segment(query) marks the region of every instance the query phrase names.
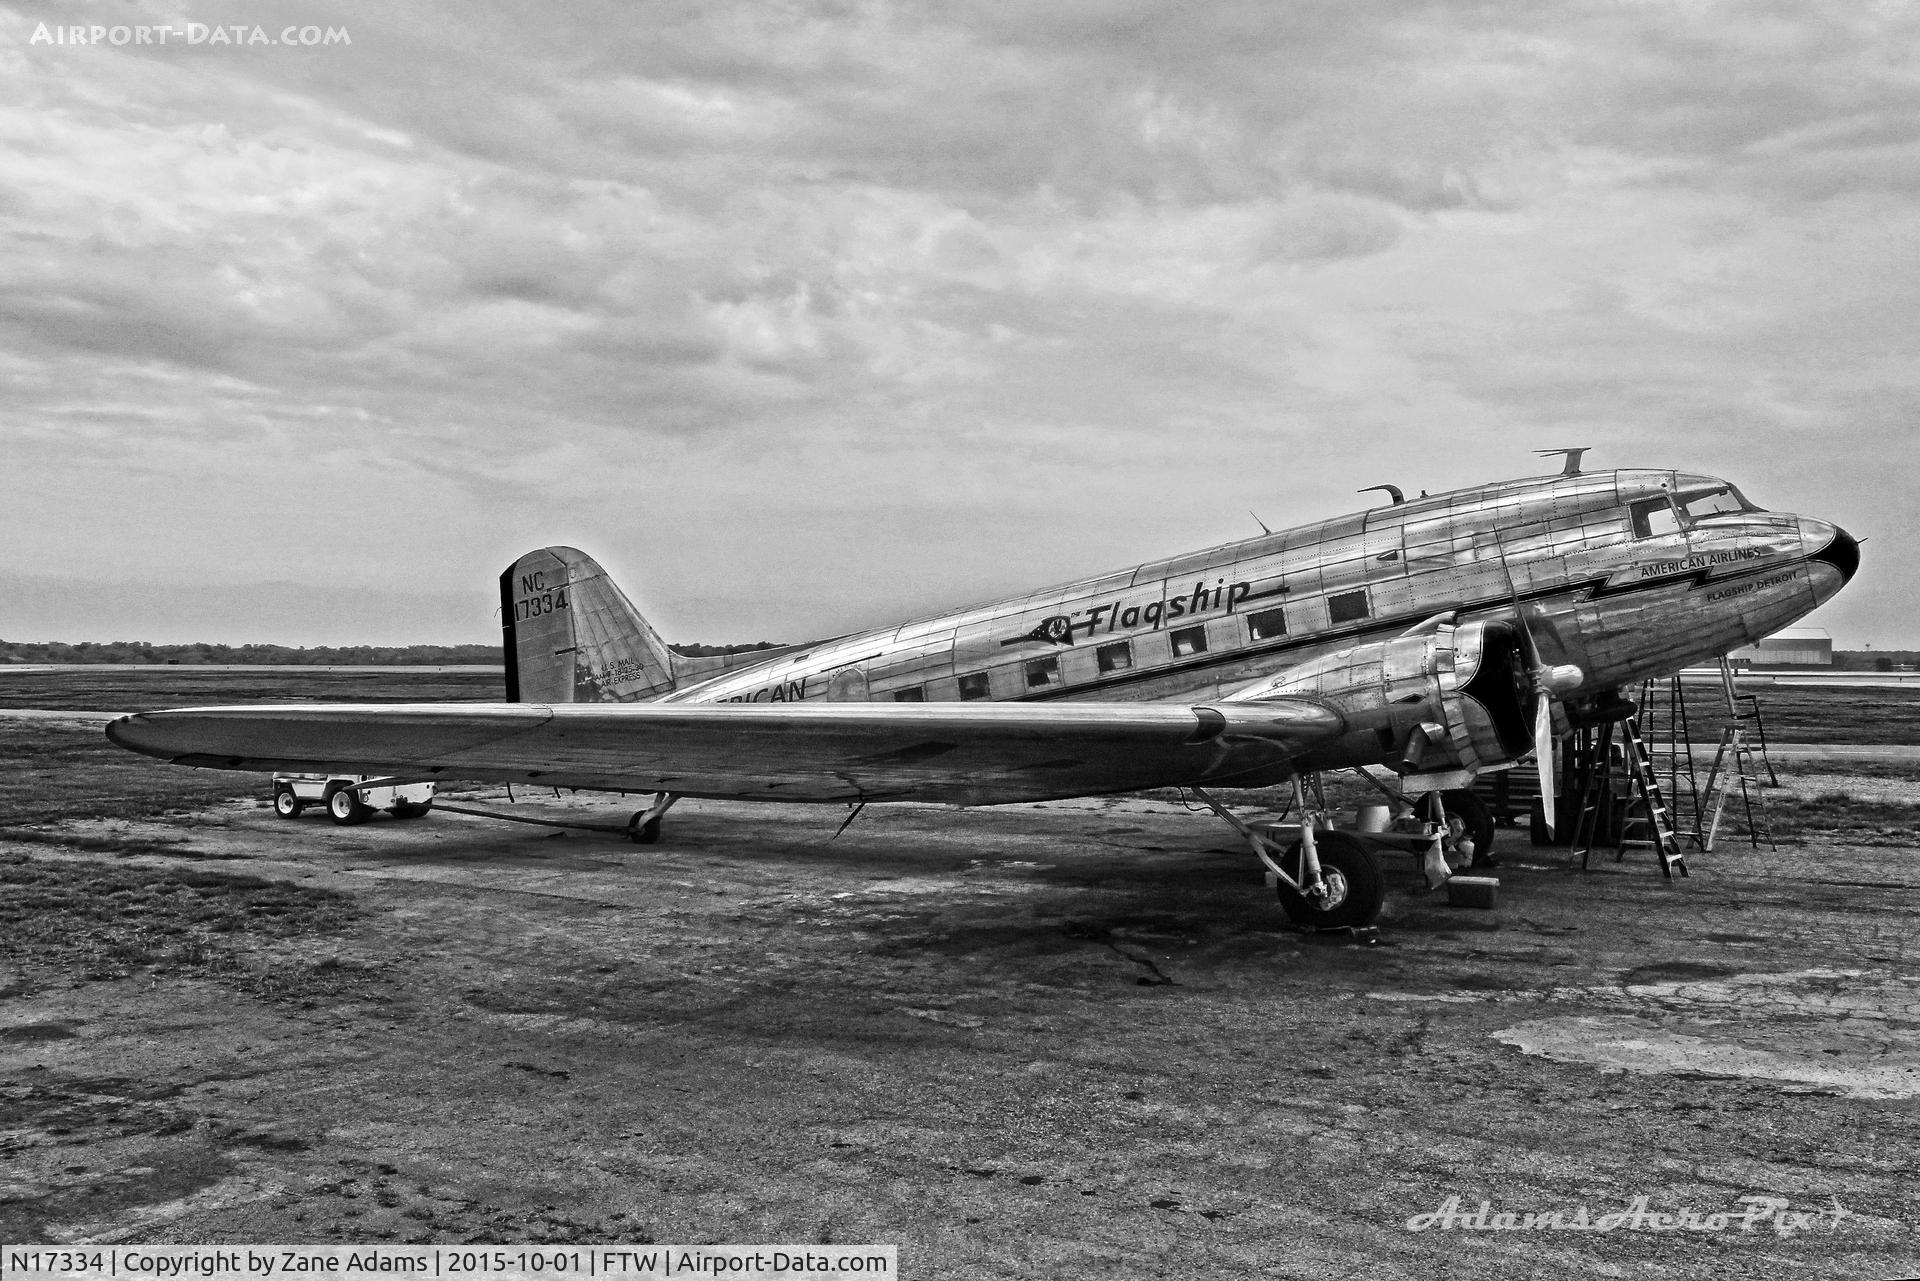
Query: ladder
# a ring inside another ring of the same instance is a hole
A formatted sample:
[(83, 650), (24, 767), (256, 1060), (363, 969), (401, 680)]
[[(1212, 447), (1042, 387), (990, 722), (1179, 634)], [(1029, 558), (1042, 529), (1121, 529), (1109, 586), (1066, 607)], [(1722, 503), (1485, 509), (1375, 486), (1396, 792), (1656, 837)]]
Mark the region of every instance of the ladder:
[[(1682, 878), (1689, 875), (1657, 775), (1635, 715), (1619, 722), (1627, 802), (1614, 835), (1615, 862), (1623, 861), (1627, 848), (1647, 848), (1656, 852), (1664, 878), (1671, 880), (1677, 871)], [(1581, 810), (1573, 835), (1583, 869), (1588, 868), (1591, 854), (1612, 824), (1616, 797), (1612, 747), (1613, 723), (1602, 725), (1585, 745), (1588, 765), (1584, 781)], [(1632, 834), (1643, 829), (1645, 836)], [(1644, 812), (1634, 814), (1636, 805)]]
[(1780, 785), (1767, 753), (1764, 725), (1757, 695), (1735, 692), (1730, 662), (1722, 658), (1722, 679), (1732, 721), (1723, 731), (1702, 799), (1705, 821), (1701, 848), (1712, 851), (1729, 801), (1737, 784), (1750, 843), (1757, 850), (1764, 835), (1769, 848), (1777, 849), (1765, 803), (1763, 787)]
[(1709, 851), (1713, 849), (1729, 801), (1737, 785), (1751, 847), (1758, 850), (1763, 835), (1770, 848), (1777, 849), (1766, 808), (1761, 776), (1757, 772), (1756, 760), (1771, 773), (1771, 766), (1766, 761), (1764, 746), (1757, 753), (1749, 742), (1747, 731), (1737, 724), (1724, 730), (1707, 782), (1705, 794), (1707, 819), (1702, 848)]
[(1656, 775), (1664, 775), (1674, 837), (1687, 845), (1704, 850), (1702, 794), (1699, 789), (1684, 688), (1678, 674), (1664, 679), (1649, 679), (1643, 683), (1639, 703), (1641, 710), (1639, 719), (1647, 745), (1647, 755)]
[[(1658, 858), (1664, 879), (1672, 880), (1676, 870), (1682, 878), (1689, 875), (1684, 856), (1674, 831), (1665, 797), (1652, 759), (1647, 751), (1636, 716), (1621, 722), (1626, 762), (1637, 797), (1629, 802), (1628, 817), (1622, 821), (1616, 862), (1623, 858), (1626, 848), (1651, 848)], [(1644, 806), (1645, 814), (1634, 816), (1631, 810), (1636, 801)], [(1638, 828), (1644, 828), (1647, 835), (1635, 837), (1628, 834)]]
[[(1750, 724), (1753, 728), (1753, 738), (1758, 744), (1758, 757), (1767, 774), (1767, 786), (1776, 787), (1782, 786), (1768, 756), (1766, 734), (1760, 708), (1760, 699), (1757, 694), (1741, 693), (1735, 695), (1736, 707), (1734, 715), (1737, 722)], [(1743, 704), (1746, 710), (1738, 710)]]

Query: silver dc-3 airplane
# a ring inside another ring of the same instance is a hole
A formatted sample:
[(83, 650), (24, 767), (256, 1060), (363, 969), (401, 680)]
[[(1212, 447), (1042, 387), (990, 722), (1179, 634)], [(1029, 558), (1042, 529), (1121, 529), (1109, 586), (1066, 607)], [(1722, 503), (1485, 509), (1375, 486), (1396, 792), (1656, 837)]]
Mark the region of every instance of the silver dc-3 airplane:
[[(628, 825), (635, 841), (657, 840), (662, 815), (680, 797), (791, 802), (935, 802), (972, 806), (1182, 787), (1203, 800), (1250, 841), (1294, 920), (1334, 926), (1371, 923), (1384, 894), (1373, 852), (1308, 803), (1316, 771), (1385, 766), (1406, 797), (1457, 796), (1475, 776), (1537, 756), (1550, 823), (1554, 735), (1632, 713), (1622, 687), (1724, 654), (1787, 626), (1836, 594), (1858, 569), (1858, 542), (1834, 523), (1758, 508), (1726, 480), (1668, 470), (1580, 471), (1580, 450), (1566, 453), (1564, 472), (1409, 499), (1385, 485), (1391, 501), (1364, 511), (952, 612), (804, 646), (695, 658), (672, 651), (591, 557), (556, 546), (525, 554), (500, 576), (507, 702), (495, 704), (311, 705), (192, 708), (122, 716), (105, 731), (120, 746), (192, 767), (365, 775), (364, 787), (454, 779), (656, 794)], [(1289, 785), (1303, 823), (1290, 845), (1235, 815), (1209, 789)]]

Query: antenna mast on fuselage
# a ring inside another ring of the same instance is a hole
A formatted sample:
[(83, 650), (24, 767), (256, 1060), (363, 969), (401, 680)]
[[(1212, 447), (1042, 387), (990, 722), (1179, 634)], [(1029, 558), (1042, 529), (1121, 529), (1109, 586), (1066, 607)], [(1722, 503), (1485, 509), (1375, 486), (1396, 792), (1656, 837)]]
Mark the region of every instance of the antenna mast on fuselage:
[(1545, 457), (1564, 456), (1566, 460), (1563, 469), (1559, 474), (1563, 476), (1576, 476), (1581, 474), (1581, 458), (1591, 447), (1563, 448), (1535, 450), (1536, 455)]

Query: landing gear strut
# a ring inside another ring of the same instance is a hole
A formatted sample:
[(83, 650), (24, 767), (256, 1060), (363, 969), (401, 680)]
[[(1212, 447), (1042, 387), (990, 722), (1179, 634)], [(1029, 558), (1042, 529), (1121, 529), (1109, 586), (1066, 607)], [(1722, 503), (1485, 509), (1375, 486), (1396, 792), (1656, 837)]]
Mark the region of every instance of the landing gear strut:
[(653, 844), (659, 840), (662, 818), (679, 798), (677, 794), (663, 792), (656, 794), (653, 804), (646, 809), (637, 811), (630, 817), (627, 827), (627, 833), (630, 840), (637, 844)]
[(1293, 778), (1294, 804), (1301, 820), (1300, 838), (1283, 848), (1270, 836), (1250, 826), (1199, 786), (1188, 789), (1247, 840), (1250, 848), (1273, 876), (1282, 908), (1294, 923), (1330, 929), (1367, 927), (1375, 920), (1384, 901), (1384, 882), (1372, 850), (1358, 838), (1331, 829), (1323, 806), (1309, 807), (1301, 776)]
[(1426, 843), (1420, 867), (1428, 889), (1437, 888), (1453, 875), (1448, 852), (1469, 856), (1473, 868), (1497, 866), (1497, 862), (1490, 854), (1495, 823), (1485, 805), (1471, 789), (1432, 791), (1412, 796), (1390, 789), (1365, 770), (1357, 767), (1352, 772), (1362, 782), (1378, 790), (1388, 803), (1395, 823), (1392, 834), (1398, 836), (1408, 821), (1418, 824), (1422, 835), (1406, 831), (1406, 841)]

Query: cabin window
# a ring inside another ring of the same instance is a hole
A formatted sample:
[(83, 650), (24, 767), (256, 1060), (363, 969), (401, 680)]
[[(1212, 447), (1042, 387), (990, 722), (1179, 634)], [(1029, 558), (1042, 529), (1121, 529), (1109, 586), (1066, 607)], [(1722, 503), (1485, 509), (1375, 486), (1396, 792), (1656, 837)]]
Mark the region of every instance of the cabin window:
[(983, 671), (961, 675), (958, 681), (959, 695), (962, 700), (978, 700), (987, 699), (990, 695), (989, 675)]
[(1248, 615), (1248, 623), (1250, 638), (1256, 641), (1284, 636), (1287, 630), (1285, 621), (1284, 608), (1273, 608)]
[(1207, 651), (1207, 640), (1204, 626), (1195, 626), (1174, 631), (1169, 635), (1173, 654), (1177, 657), (1201, 653)]
[(1327, 602), (1330, 622), (1336, 625), (1370, 618), (1370, 607), (1366, 591), (1362, 589), (1329, 596)]
[(1098, 670), (1103, 673), (1128, 670), (1134, 666), (1130, 643), (1125, 640), (1100, 646), (1096, 651)]
[(1062, 679), (1059, 659), (1056, 655), (1028, 661), (1025, 666), (1027, 688), (1043, 688), (1060, 684)]
[(894, 691), (893, 696), (895, 702), (925, 702), (925, 691), (923, 686), (915, 685)]

